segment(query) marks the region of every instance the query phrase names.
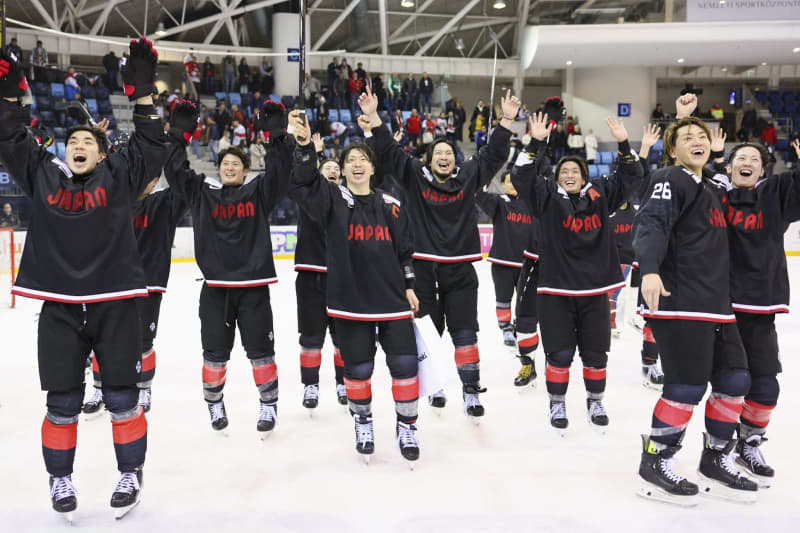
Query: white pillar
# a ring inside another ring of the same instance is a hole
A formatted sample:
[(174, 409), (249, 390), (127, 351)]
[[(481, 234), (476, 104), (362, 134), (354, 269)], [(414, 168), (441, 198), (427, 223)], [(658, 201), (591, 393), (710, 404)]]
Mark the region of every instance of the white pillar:
[[(273, 13), (272, 18), (272, 50), (277, 53), (286, 53), (289, 48), (299, 49), (298, 33), (299, 29), (299, 15), (288, 13)], [(275, 88), (274, 90), (276, 94), (297, 96), (300, 90), (298, 86), (299, 62), (290, 62), (288, 56), (274, 57), (270, 59), (274, 68)], [(307, 21), (306, 30), (306, 50), (309, 51), (311, 46), (310, 39), (310, 28)], [(307, 61), (306, 71), (309, 70)], [(260, 59), (257, 64), (261, 63)]]

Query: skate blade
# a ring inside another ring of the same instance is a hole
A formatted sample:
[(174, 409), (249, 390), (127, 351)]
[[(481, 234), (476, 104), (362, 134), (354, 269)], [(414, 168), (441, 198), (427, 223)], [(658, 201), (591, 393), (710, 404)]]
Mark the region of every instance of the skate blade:
[(518, 394), (523, 395), (531, 392), (531, 388), (535, 390), (537, 387), (536, 382), (537, 381), (533, 380), (528, 383), (524, 385), (515, 385)]
[(371, 458), (371, 454), (359, 454), (362, 460), (366, 466), (369, 466)]
[(314, 408), (306, 408), (308, 413), (309, 418), (313, 419), (314, 417)]
[(614, 338), (620, 338), (621, 334), (621, 331), (617, 329), (618, 330), (611, 330), (611, 336)]
[(595, 424), (590, 420), (592, 419), (587, 418), (587, 421), (592, 430), (597, 434), (602, 435), (606, 435), (608, 427), (607, 425), (603, 426)]
[(767, 477), (756, 474), (747, 469), (745, 465), (741, 464), (737, 458), (736, 464), (737, 464), (739, 474), (744, 476), (748, 478), (757, 483), (760, 489), (766, 489), (770, 488), (774, 483), (774, 477)]
[(698, 503), (698, 498), (696, 495), (688, 496), (680, 496), (669, 493), (658, 487), (647, 482), (640, 480), (640, 485), (636, 493), (639, 497), (683, 507), (695, 507)]
[(141, 496), (139, 496), (136, 501), (132, 504), (128, 506), (118, 508), (114, 508), (114, 512), (115, 520), (120, 520), (126, 516), (129, 512), (139, 504), (141, 500)]
[(467, 414), (466, 415), (467, 419), (475, 426), (479, 426), (483, 417), (474, 416)]
[(719, 482), (704, 475), (698, 471), (698, 484), (700, 492), (703, 496), (716, 499), (741, 503), (751, 504), (757, 502), (757, 491), (749, 491), (733, 489)]
[(100, 418), (104, 415), (105, 411), (105, 409), (101, 409), (97, 411), (92, 413), (83, 413), (84, 420), (88, 422), (89, 421), (95, 420)]
[(553, 428), (555, 432), (560, 438), (564, 438), (566, 436), (567, 432), (567, 428), (555, 428), (556, 427)]
[(663, 385), (655, 384), (651, 382), (647, 379), (646, 378), (643, 382), (643, 386), (648, 389), (657, 391), (662, 393), (663, 389)]
[(58, 513), (65, 522), (65, 524), (69, 526), (73, 526), (74, 524), (74, 511), (70, 511), (68, 512), (60, 512)]
[(269, 430), (271, 431), (259, 432), (259, 440), (263, 442), (267, 441), (272, 435), (274, 431), (275, 430)]
[(227, 428), (227, 427), (220, 430), (216, 430), (212, 428), (212, 433), (218, 437), (223, 438), (228, 438), (229, 436), (229, 432)]

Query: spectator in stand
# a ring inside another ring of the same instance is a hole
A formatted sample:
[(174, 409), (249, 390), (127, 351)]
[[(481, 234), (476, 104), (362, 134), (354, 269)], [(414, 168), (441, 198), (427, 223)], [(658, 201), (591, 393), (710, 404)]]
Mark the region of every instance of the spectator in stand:
[(203, 125), (204, 129), (204, 133), (201, 140), (201, 144), (204, 146), (208, 145), (209, 141), (209, 129), (210, 131), (209, 122), (209, 118), (210, 118), (207, 106), (201, 103), (199, 110), (199, 115), (198, 120), (199, 124)]
[(575, 126), (573, 133), (569, 134), (567, 139), (567, 143), (570, 155), (577, 155), (583, 157), (584, 153), (584, 149), (585, 143), (584, 138), (581, 132), (580, 126)]
[(358, 99), (364, 89), (364, 80), (358, 77), (353, 73), (351, 73), (349, 80), (350, 108), (351, 113), (355, 115), (357, 109), (359, 109), (358, 103)]
[(349, 99), (349, 85), (346, 70), (339, 70), (339, 76), (334, 85), (334, 100), (333, 105), (339, 110), (347, 107), (346, 103), (346, 99)]
[(383, 75), (379, 73), (372, 78), (372, 92), (377, 96), (378, 100), (379, 110), (383, 110), (387, 109), (386, 101), (387, 99), (387, 95), (382, 76)]
[(760, 138), (762, 144), (773, 147), (777, 145), (777, 131), (775, 127), (774, 123), (769, 123), (767, 127), (762, 130)]
[(553, 161), (558, 162), (565, 155), (567, 146), (567, 135), (562, 125), (559, 123), (555, 130), (550, 133), (550, 147), (554, 157)]
[(339, 70), (336, 56), (335, 58), (334, 56), (331, 61), (327, 67), (327, 77), (328, 97), (333, 101), (335, 93), (334, 89), (334, 85), (339, 76)]
[(104, 78), (104, 83), (108, 90), (113, 92), (118, 89), (117, 82), (117, 78), (119, 71), (119, 58), (115, 55), (114, 51), (111, 51), (103, 57), (102, 62), (106, 72)]
[(199, 99), (201, 91), (201, 67), (196, 62), (192, 62), (189, 68), (189, 77), (192, 84), (192, 98), (196, 104), (199, 103)]
[(405, 129), (409, 140), (409, 144), (415, 146), (421, 133), (422, 119), (419, 115), (416, 108), (411, 110), (411, 114), (405, 122)]
[(236, 104), (233, 104), (230, 111), (231, 115), (231, 120), (238, 120), (242, 125), (244, 122), (244, 115)]
[(303, 93), (305, 100), (307, 106), (313, 106), (316, 98), (321, 92), (321, 85), (318, 79), (310, 75), (310, 73), (306, 72), (303, 87)]
[(347, 79), (348, 79), (353, 75), (353, 71), (352, 69), (347, 62), (346, 58), (343, 58), (339, 68), (340, 71), (344, 72), (346, 80)]
[(393, 109), (402, 107), (400, 100), (402, 92), (402, 81), (396, 73), (392, 73), (387, 81), (386, 85), (391, 108)]
[(232, 118), (230, 112), (228, 111), (224, 99), (219, 102), (213, 118), (216, 124), (219, 136), (221, 139), (225, 131), (229, 130)]
[(233, 119), (231, 124), (233, 133), (231, 144), (234, 146), (246, 146), (246, 139), (247, 135), (245, 126), (237, 119)]
[(17, 45), (17, 38), (12, 38), (6, 48), (6, 52), (10, 55), (14, 55), (21, 64), (23, 59), (22, 52), (21, 48)]
[(749, 139), (753, 134), (757, 121), (757, 115), (752, 103), (748, 105), (748, 109), (744, 112), (742, 120), (742, 128), (746, 136), (745, 141), (749, 140)]
[(417, 83), (413, 76), (413, 73), (409, 73), (407, 78), (402, 82), (402, 92), (404, 100), (404, 109), (412, 109), (417, 107)]
[(791, 148), (796, 142), (800, 141), (800, 132), (796, 126), (789, 138), (789, 144), (790, 148), (787, 150), (788, 154), (787, 163), (790, 168), (796, 168), (798, 164), (798, 156), (797, 151)]
[(436, 135), (437, 121), (432, 118), (430, 113), (425, 113), (425, 119), (423, 125), (423, 144), (427, 145), (431, 143)]
[(478, 150), (487, 143), (487, 139), (488, 135), (487, 132), (487, 125), (482, 125), (480, 129), (475, 134), (475, 139), (476, 147)]
[(13, 228), (19, 226), (19, 220), (17, 216), (13, 213), (13, 206), (7, 202), (3, 204), (2, 213), (0, 216), (0, 227), (5, 228)]
[(241, 94), (245, 94), (249, 92), (249, 86), (251, 78), (251, 72), (245, 57), (243, 57), (240, 62), (238, 67), (239, 79), (239, 86)]
[(230, 142), (231, 136), (230, 131), (226, 130), (222, 135), (218, 143), (218, 148), (217, 153), (221, 153), (231, 147), (231, 140)]
[(651, 115), (651, 118), (655, 120), (661, 120), (665, 118), (665, 116), (662, 105), (663, 104), (657, 103), (656, 106)]
[(447, 134), (448, 124), (448, 118), (445, 112), (441, 111), (439, 116), (436, 122), (436, 127), (435, 136), (444, 136)]
[(263, 95), (258, 89), (253, 94), (252, 100), (252, 104), (254, 108), (263, 109), (263, 106), (267, 99), (267, 96)]
[(463, 142), (463, 127), (466, 122), (466, 111), (459, 99), (455, 99), (454, 102), (455, 133), (455, 139), (459, 142)]
[(250, 169), (255, 170), (260, 170), (265, 168), (265, 160), (266, 150), (261, 137), (256, 137), (256, 139), (250, 147), (250, 152), (251, 162)]
[(31, 54), (30, 63), (34, 70), (34, 81), (46, 82), (46, 75), (45, 71), (48, 66), (48, 55), (46, 50), (43, 46), (41, 40), (37, 40), (36, 45)]
[(228, 55), (224, 57), (222, 66), (223, 68), (224, 92), (228, 93), (233, 92), (236, 74), (236, 67), (235, 60), (232, 56)]
[(423, 75), (419, 83), (419, 88), (422, 100), (422, 111), (429, 113), (431, 112), (431, 105), (434, 86), (432, 79), (428, 76), (427, 72), (423, 72)]
[(192, 76), (195, 63), (194, 55), (190, 52), (184, 56), (183, 63), (184, 68), (183, 77), (183, 81), (186, 88), (185, 93), (191, 100), (199, 100), (199, 95), (196, 94), (197, 89), (195, 87)]
[(367, 72), (363, 69), (363, 65), (361, 62), (357, 63), (357, 68), (355, 72), (358, 79), (365, 80), (367, 79)]
[(266, 95), (272, 94), (274, 87), (274, 70), (272, 65), (268, 58), (264, 57), (260, 66), (260, 71), (261, 77), (260, 84), (261, 92)]
[(391, 129), (394, 134), (399, 131), (403, 131), (404, 127), (404, 120), (402, 114), (402, 112), (399, 108), (395, 110), (395, 114), (391, 118)]
[(456, 143), (456, 136), (458, 124), (458, 119), (456, 118), (454, 110), (450, 110), (447, 115), (446, 136), (448, 140), (455, 145)]
[(489, 116), (489, 108), (485, 104), (483, 100), (479, 100), (473, 111), (471, 119), (469, 131), (470, 133), (470, 140), (474, 139), (476, 131), (480, 131), (483, 126), (488, 126)]
[(586, 155), (586, 162), (589, 164), (594, 164), (596, 158), (598, 146), (598, 141), (596, 137), (593, 133), (593, 129), (590, 129), (584, 140), (584, 143)]
[(215, 66), (207, 55), (204, 62), (202, 68), (203, 84), (203, 92), (206, 94), (214, 94), (214, 86)]
[(77, 81), (76, 73), (74, 67), (70, 66), (64, 78), (63, 82), (65, 86), (65, 95), (67, 100), (70, 101), (75, 99), (75, 95), (80, 92), (80, 87)]
[(338, 136), (333, 136), (331, 144), (329, 148), (328, 147), (329, 157), (332, 159), (340, 160), (341, 156), (344, 148), (341, 143), (341, 138)]
[(522, 104), (522, 105), (518, 113), (516, 120), (519, 121), (527, 121), (528, 117), (530, 116), (530, 112), (528, 111), (527, 106), (526, 104)]
[(323, 137), (329, 136), (329, 107), (324, 96), (320, 96), (316, 113), (317, 123), (317, 132)]
[(567, 118), (567, 122), (566, 133), (568, 135), (572, 134), (574, 132), (575, 124), (575, 120), (572, 116), (568, 116)]

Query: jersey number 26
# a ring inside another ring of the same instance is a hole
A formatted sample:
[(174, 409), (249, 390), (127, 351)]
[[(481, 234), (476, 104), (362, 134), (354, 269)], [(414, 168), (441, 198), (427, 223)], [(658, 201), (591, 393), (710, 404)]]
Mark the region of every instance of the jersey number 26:
[(670, 200), (672, 196), (670, 186), (668, 182), (664, 182), (662, 183), (656, 183), (651, 197), (653, 199), (659, 199)]

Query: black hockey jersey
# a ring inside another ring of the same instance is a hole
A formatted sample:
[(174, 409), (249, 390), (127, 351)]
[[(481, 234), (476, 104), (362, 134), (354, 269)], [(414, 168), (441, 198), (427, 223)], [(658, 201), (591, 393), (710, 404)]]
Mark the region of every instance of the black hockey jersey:
[(508, 156), (511, 131), (501, 126), (495, 128), (488, 144), (481, 149), (478, 154), (463, 162), (461, 167), (457, 167), (452, 177), (443, 183), (438, 182), (428, 167), (405, 151), (395, 142), (386, 125), (372, 130), (379, 169), (378, 173), (394, 176), (407, 193), (408, 208), (414, 237), (414, 259), (438, 262), (468, 262), (482, 259), (475, 204), (475, 192), (487, 184), (502, 167)]
[(89, 175), (74, 176), (66, 163), (39, 146), (31, 133), (25, 129), (27, 109), (3, 100), (0, 104), (0, 161), (7, 169), (17, 184), (31, 199), (31, 217), (18, 275), (13, 292), (20, 296), (69, 303), (86, 303), (147, 296), (146, 284), (132, 225), (132, 204), (154, 177), (160, 175), (168, 154), (161, 122), (153, 106), (135, 106), (133, 120), (136, 129), (124, 149), (108, 154)]
[(525, 201), (518, 196), (510, 196), (506, 194), (495, 194), (486, 192), (484, 188), (476, 193), (476, 202), (492, 221), (493, 225), (493, 234), (492, 245), (487, 260), (500, 265), (522, 268), (524, 257), (523, 254), (531, 240), (530, 236), (534, 229), (534, 222), (530, 209)]
[(731, 297), (733, 310), (739, 312), (766, 314), (789, 311), (789, 280), (784, 245), (784, 232), (786, 225), (800, 219), (800, 169), (778, 175), (773, 175), (759, 181), (753, 189), (730, 188), (722, 202), (728, 228), (728, 240), (730, 251), (730, 265)]
[[(547, 178), (539, 172), (538, 160), (543, 157), (547, 147), (545, 143), (534, 140), (517, 158), (512, 174), (512, 182), (517, 189), (530, 191), (530, 203), (533, 213), (539, 220), (539, 243), (540, 263), (538, 293), (571, 296), (590, 296), (610, 292), (624, 286), (616, 245), (612, 237), (609, 214), (627, 200), (640, 184), (643, 169), (625, 141), (619, 145), (619, 163), (611, 175), (588, 181), (579, 194), (570, 195), (552, 178)], [(524, 183), (529, 180), (535, 180), (532, 186)]]
[(209, 287), (248, 287), (261, 286), (277, 282), (273, 258), (268, 214), (287, 193), (290, 172), (291, 144), (285, 138), (269, 146), (266, 159), (267, 165), (265, 172), (239, 186), (224, 186), (220, 181), (192, 171), (187, 161), (185, 148), (172, 138), (170, 142), (175, 148), (165, 168), (165, 174), (169, 183), (184, 195), (191, 210), (194, 228), (195, 257)]
[(329, 316), (350, 320), (369, 321), (385, 321), (411, 318), (413, 314), (405, 295), (405, 289), (413, 288), (412, 247), (407, 224), (407, 216), (399, 201), (378, 189), (367, 195), (355, 195), (347, 188), (322, 179), (317, 169), (313, 145), (295, 149), (290, 196), (316, 221), (325, 228), (327, 237), (328, 264), (327, 289), (327, 312)]
[(142, 200), (134, 204), (133, 213), (133, 226), (149, 292), (165, 292), (170, 272), (172, 247), (176, 231), (177, 224), (187, 211), (187, 205), (182, 195), (176, 194), (174, 189), (168, 188), (152, 192)]
[(609, 216), (609, 221), (617, 248), (620, 264), (625, 265), (630, 265), (634, 262), (633, 239), (633, 222), (637, 207), (628, 202), (624, 209), (620, 208), (613, 212)]
[(297, 238), (297, 243), (295, 251), (295, 271), (300, 271), (327, 272), (327, 239), (324, 227), (320, 223), (316, 221), (301, 207), (298, 211)]
[(689, 170), (679, 166), (661, 168), (651, 173), (650, 183), (634, 221), (634, 250), (643, 277), (648, 274), (659, 273), (665, 288), (672, 295), (659, 297), (659, 311), (653, 312), (644, 306), (640, 307), (640, 314), (648, 318), (695, 320), (715, 322), (735, 322), (730, 300), (729, 251), (726, 221), (722, 202), (726, 188), (724, 184), (697, 176)]

